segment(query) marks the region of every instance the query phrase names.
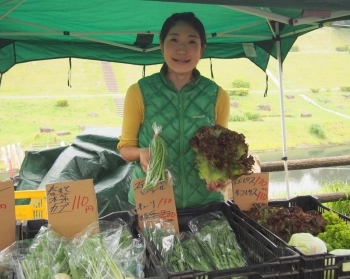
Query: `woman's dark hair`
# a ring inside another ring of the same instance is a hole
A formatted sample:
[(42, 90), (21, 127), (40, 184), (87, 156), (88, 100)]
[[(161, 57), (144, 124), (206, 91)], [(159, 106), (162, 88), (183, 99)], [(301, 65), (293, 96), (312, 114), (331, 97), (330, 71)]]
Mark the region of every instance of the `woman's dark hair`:
[(175, 13), (165, 20), (160, 33), (160, 41), (164, 41), (166, 36), (167, 36), (171, 28), (177, 24), (180, 21), (184, 22), (192, 26), (199, 34), (201, 42), (202, 45), (206, 44), (206, 36), (204, 27), (201, 21), (191, 12), (184, 12), (182, 13)]

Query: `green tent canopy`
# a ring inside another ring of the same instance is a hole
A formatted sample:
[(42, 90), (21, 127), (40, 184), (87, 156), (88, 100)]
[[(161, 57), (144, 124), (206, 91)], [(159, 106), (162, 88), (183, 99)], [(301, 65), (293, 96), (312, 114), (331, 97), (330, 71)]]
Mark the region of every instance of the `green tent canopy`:
[(40, 60), (62, 58), (79, 58), (142, 65), (161, 64), (163, 60), (159, 47), (159, 32), (163, 22), (167, 17), (176, 12), (193, 11), (203, 22), (207, 31), (208, 45), (203, 58), (215, 58), (228, 59), (245, 57), (265, 71), (270, 57), (277, 57), (276, 41), (281, 41), (281, 59), (284, 60), (298, 36), (319, 28), (336, 20), (350, 19), (350, 1), (344, 0), (333, 1), (319, 0), (283, 0), (248, 0), (227, 0), (213, 1), (222, 4), (237, 6), (224, 6), (204, 3), (210, 0), (194, 1), (203, 3), (179, 3), (164, 1), (130, 0), (107, 1), (95, 0), (51, 0), (47, 1), (35, 0), (9, 0), (0, 2), (0, 74), (3, 74), (16, 64)]

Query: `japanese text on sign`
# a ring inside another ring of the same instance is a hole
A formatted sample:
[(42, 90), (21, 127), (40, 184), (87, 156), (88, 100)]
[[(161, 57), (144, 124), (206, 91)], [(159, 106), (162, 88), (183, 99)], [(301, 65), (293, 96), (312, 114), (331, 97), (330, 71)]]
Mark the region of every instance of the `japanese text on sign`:
[(160, 182), (157, 187), (151, 190), (144, 192), (142, 190), (145, 178), (139, 179), (133, 181), (133, 184), (135, 196), (135, 206), (138, 216), (138, 222), (140, 227), (143, 228), (147, 220), (162, 219), (167, 222), (171, 223), (178, 232), (178, 222), (173, 189), (172, 185), (166, 185)]
[(48, 215), (49, 223), (55, 231), (56, 231), (67, 237), (79, 232), (98, 220), (97, 205), (96, 196), (92, 179), (86, 179), (88, 180), (73, 181), (50, 184), (46, 185), (46, 191), (48, 210)]
[(50, 213), (53, 214), (71, 212), (75, 210), (80, 210), (78, 209), (83, 208), (86, 212), (95, 210), (93, 206), (89, 204), (89, 199), (87, 196), (79, 195), (75, 195), (72, 197), (70, 197), (70, 185), (58, 186), (54, 184), (49, 187), (47, 193), (49, 209)]
[(233, 199), (234, 203), (238, 205), (241, 210), (250, 210), (254, 203), (268, 203), (268, 196), (269, 174), (267, 173), (253, 173), (255, 174), (244, 175), (237, 179), (233, 185)]

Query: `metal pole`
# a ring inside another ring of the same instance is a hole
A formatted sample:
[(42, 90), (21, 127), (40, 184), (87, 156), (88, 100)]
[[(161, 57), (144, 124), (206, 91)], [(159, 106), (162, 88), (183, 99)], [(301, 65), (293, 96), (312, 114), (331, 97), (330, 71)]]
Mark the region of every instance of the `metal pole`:
[(282, 135), (283, 156), (282, 159), (284, 163), (285, 174), (285, 178), (287, 194), (287, 198), (289, 201), (290, 197), (289, 181), (288, 172), (287, 153), (286, 148), (286, 138), (285, 125), (284, 104), (283, 88), (282, 75), (282, 63), (281, 50), (281, 46), (279, 34), (279, 24), (280, 23), (276, 22), (276, 33), (278, 36), (278, 38), (276, 42), (277, 48), (278, 73), (279, 84), (280, 100), (281, 121)]

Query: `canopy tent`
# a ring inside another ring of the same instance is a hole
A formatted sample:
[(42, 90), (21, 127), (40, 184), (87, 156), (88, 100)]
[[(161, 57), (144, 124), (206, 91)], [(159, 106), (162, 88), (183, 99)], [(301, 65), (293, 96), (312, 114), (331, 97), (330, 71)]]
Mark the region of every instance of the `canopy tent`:
[[(277, 59), (277, 49), (276, 42), (281, 38), (281, 58), (283, 61), (298, 36), (319, 28), (336, 19), (348, 18), (350, 11), (349, 1), (336, 1), (337, 5), (331, 6), (334, 1), (316, 0), (310, 1), (252, 0), (248, 1), (238, 0), (220, 0), (228, 4), (242, 5), (248, 2), (251, 7), (241, 6), (223, 6), (211, 4), (173, 3), (161, 1), (133, 0), (104, 1), (94, 0), (52, 0), (48, 1), (34, 0), (7, 0), (0, 3), (0, 74), (4, 73), (17, 63), (40, 60), (71, 57), (143, 65), (159, 64), (163, 61), (159, 49), (158, 34), (164, 19), (175, 12), (192, 11), (203, 21), (207, 32), (208, 46), (203, 58), (221, 58), (225, 59), (246, 57), (265, 71), (271, 54)], [(316, 18), (306, 16), (302, 6), (311, 7), (320, 6), (331, 10), (318, 14)], [(277, 35), (275, 22), (279, 22), (280, 35)], [(275, 5), (270, 8), (268, 4)]]
[[(281, 73), (282, 63), (297, 38), (304, 34), (330, 24), (335, 21), (350, 19), (350, 1), (346, 0), (214, 0), (162, 0), (158, 1), (138, 0), (101, 1), (95, 0), (52, 0), (48, 1), (34, 0), (8, 0), (0, 3), (0, 74), (3, 74), (16, 64), (32, 61), (59, 58), (79, 58), (142, 65), (158, 64), (163, 62), (158, 41), (158, 35), (162, 24), (167, 17), (176, 12), (192, 11), (204, 24), (207, 34), (207, 48), (202, 58), (219, 58), (223, 59), (246, 58), (266, 72), (270, 56), (278, 60), (282, 126), (283, 156), (287, 177), (288, 175), (284, 118), (283, 91)], [(289, 195), (288, 182), (287, 178), (287, 194)]]

